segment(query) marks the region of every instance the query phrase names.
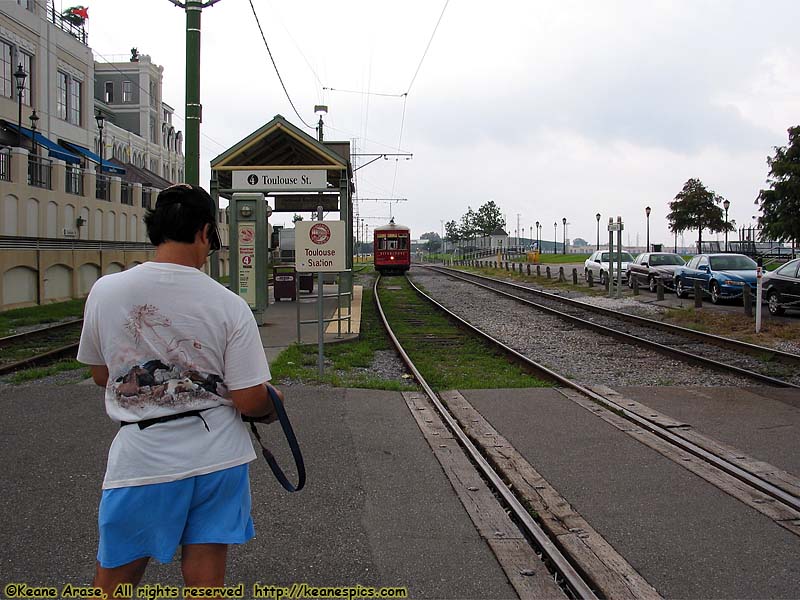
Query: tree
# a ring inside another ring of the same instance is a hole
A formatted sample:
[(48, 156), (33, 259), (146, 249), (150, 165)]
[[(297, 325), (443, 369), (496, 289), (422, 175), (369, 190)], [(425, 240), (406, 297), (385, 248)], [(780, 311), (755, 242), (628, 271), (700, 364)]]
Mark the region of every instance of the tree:
[(458, 242), (460, 238), (458, 225), (454, 219), (445, 223), (445, 239), (452, 244), (454, 244)]
[(476, 229), (484, 235), (489, 235), (498, 228), (504, 228), (506, 224), (500, 209), (492, 199), (486, 203), (480, 206), (476, 214), (475, 223)]
[(442, 245), (441, 238), (439, 234), (435, 232), (428, 232), (421, 235), (420, 238), (422, 240), (429, 240), (425, 245), (425, 249), (429, 252), (434, 252), (438, 250)]
[(760, 191), (758, 197), (762, 214), (758, 221), (762, 228), (762, 237), (782, 241), (790, 240), (796, 243), (800, 236), (800, 126), (788, 128), (789, 140), (788, 146), (775, 148), (775, 157), (767, 157), (767, 163), (770, 169), (767, 183), (771, 189)]
[(702, 250), (702, 235), (703, 229), (708, 229), (712, 232), (720, 232), (733, 229), (730, 223), (725, 223), (723, 209), (718, 205), (725, 199), (711, 190), (707, 189), (699, 179), (692, 178), (685, 183), (682, 189), (669, 204), (671, 211), (667, 217), (670, 231), (677, 233), (690, 229), (698, 229), (698, 249)]
[(468, 211), (462, 217), (459, 226), (459, 237), (463, 240), (468, 240), (473, 238), (478, 231), (476, 223), (477, 216), (474, 210), (468, 205)]

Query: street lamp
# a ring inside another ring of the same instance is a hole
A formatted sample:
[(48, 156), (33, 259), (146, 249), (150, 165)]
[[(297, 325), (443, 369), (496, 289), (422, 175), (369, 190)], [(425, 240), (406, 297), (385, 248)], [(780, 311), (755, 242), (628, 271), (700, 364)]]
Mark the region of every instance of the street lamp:
[(554, 246), (553, 253), (556, 254), (557, 252), (557, 222), (554, 222)]
[(563, 234), (562, 253), (566, 255), (566, 228), (567, 220), (564, 216), (564, 218), (562, 218), (563, 230)]
[(35, 136), (37, 127), (37, 123), (40, 118), (36, 113), (35, 108), (29, 118), (31, 123), (31, 127), (33, 144), (34, 155), (38, 155), (38, 147)]
[(100, 159), (101, 159), (100, 169), (102, 173), (102, 163), (104, 159), (104, 153), (103, 134), (105, 118), (99, 109), (95, 117), (97, 125), (99, 132)]
[(597, 224), (597, 234), (596, 251), (599, 251), (600, 239), (600, 229), (599, 222), (600, 224), (601, 215), (602, 214), (598, 213), (594, 216), (596, 216)]
[(540, 233), (540, 228), (541, 226), (539, 221), (536, 221), (535, 224), (537, 234), (537, 249), (541, 254)]
[(25, 83), (28, 74), (24, 69), (22, 64), (20, 63), (17, 69), (14, 73), (14, 79), (15, 77), (18, 96), (18, 146), (21, 147), (22, 145), (21, 139), (22, 135), (21, 131), (22, 111), (22, 96), (24, 91)]
[(726, 199), (723, 201), (723, 205), (725, 213), (725, 252), (728, 252), (728, 225), (729, 227), (728, 218), (728, 210), (730, 206), (730, 201)]
[(647, 220), (646, 250), (646, 252), (650, 252), (649, 230), (649, 218), (651, 213), (651, 209), (648, 205), (645, 209)]

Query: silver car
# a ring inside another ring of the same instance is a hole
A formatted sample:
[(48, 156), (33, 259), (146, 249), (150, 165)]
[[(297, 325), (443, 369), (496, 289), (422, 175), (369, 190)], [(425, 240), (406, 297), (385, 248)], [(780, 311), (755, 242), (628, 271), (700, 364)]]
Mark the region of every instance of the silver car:
[[(588, 278), (590, 272), (594, 280), (599, 279), (602, 285), (606, 285), (606, 280), (608, 277), (610, 252), (601, 250), (593, 253), (585, 262), (585, 266), (584, 275)], [(615, 252), (613, 255), (613, 262), (614, 276), (616, 280), (616, 272), (619, 267), (618, 261), (621, 257), (622, 263), (621, 269), (622, 273), (622, 281), (626, 284), (627, 278), (628, 264), (634, 262), (634, 257), (629, 253), (624, 251), (620, 253)]]

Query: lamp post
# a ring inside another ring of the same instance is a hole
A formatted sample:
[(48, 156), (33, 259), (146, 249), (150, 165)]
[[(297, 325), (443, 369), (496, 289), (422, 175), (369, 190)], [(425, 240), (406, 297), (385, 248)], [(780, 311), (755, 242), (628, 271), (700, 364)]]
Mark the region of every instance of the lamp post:
[(723, 201), (723, 205), (725, 213), (725, 252), (728, 252), (728, 228), (729, 224), (728, 219), (728, 210), (730, 206), (730, 201), (726, 199)]
[(564, 216), (564, 218), (562, 218), (563, 230), (563, 235), (562, 252), (565, 256), (566, 252), (566, 228), (567, 220)]
[(646, 248), (646, 252), (650, 251), (649, 228), (649, 218), (651, 213), (651, 209), (648, 205), (645, 209), (647, 220)]
[(537, 249), (541, 254), (540, 235), (540, 228), (541, 226), (539, 221), (536, 221), (535, 223), (537, 239)]
[(597, 224), (597, 234), (596, 251), (599, 251), (600, 239), (600, 229), (599, 222), (600, 224), (601, 215), (602, 214), (598, 213), (594, 216), (596, 216)]
[(21, 138), (22, 138), (21, 128), (22, 116), (22, 96), (24, 91), (25, 81), (28, 74), (24, 69), (22, 64), (20, 63), (17, 69), (14, 73), (14, 77), (16, 81), (17, 92), (18, 96), (18, 147), (22, 146)]
[(37, 127), (37, 123), (40, 118), (36, 113), (35, 108), (29, 118), (31, 123), (32, 138), (34, 154), (38, 156), (38, 146), (35, 136)]
[(556, 254), (557, 252), (557, 222), (554, 222), (554, 246), (553, 253)]
[(98, 166), (98, 174), (97, 181), (98, 185), (102, 185), (103, 193), (103, 199), (108, 200), (108, 189), (106, 183), (102, 178), (102, 165), (104, 158), (104, 146), (103, 133), (105, 117), (99, 109), (95, 117), (99, 133), (100, 164)]

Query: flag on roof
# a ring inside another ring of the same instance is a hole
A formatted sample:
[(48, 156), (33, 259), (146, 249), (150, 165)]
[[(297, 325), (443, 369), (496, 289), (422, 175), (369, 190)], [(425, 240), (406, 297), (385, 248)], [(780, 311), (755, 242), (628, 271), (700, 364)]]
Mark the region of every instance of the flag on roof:
[(64, 10), (61, 15), (62, 19), (66, 20), (75, 25), (82, 26), (88, 17), (88, 7), (82, 6), (74, 6)]

